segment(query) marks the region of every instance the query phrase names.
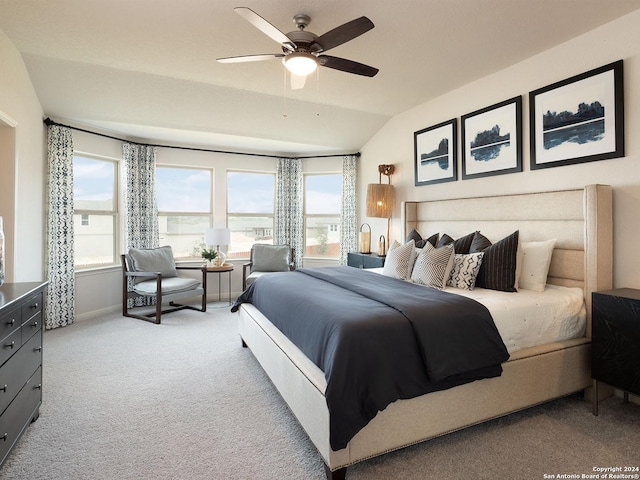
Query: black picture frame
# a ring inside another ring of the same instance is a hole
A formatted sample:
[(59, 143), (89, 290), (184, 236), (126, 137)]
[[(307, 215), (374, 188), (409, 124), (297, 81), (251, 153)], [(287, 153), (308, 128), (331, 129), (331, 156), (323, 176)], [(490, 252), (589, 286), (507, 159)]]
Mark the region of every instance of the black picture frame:
[(470, 113), (461, 117), (462, 131), (462, 180), (481, 177), (522, 172), (522, 96), (518, 96)]
[(620, 157), (624, 156), (624, 132), (623, 61), (620, 60), (552, 84), (529, 93), (530, 117), (530, 166), (532, 170), (587, 162)]
[(419, 186), (453, 181), (457, 181), (457, 119), (454, 119), (414, 132), (414, 162), (415, 186)]

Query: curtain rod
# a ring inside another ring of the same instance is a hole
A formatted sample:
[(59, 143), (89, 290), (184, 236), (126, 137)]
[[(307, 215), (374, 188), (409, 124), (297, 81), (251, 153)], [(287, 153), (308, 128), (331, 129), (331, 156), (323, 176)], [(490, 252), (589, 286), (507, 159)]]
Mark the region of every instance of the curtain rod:
[(348, 155), (353, 155), (359, 158), (362, 154), (359, 152), (353, 153), (318, 155), (312, 156), (290, 157), (274, 155), (253, 153), (228, 151), (202, 148), (189, 147), (170, 145), (149, 144), (145, 143), (133, 142), (121, 138), (76, 127), (56, 122), (47, 117), (44, 121), (45, 125), (49, 126), (54, 125), (68, 128), (90, 134), (128, 143), (136, 143), (144, 146), (185, 150), (238, 155), (263, 157), (268, 158), (285, 158), (302, 159), (321, 158), (340, 157)]

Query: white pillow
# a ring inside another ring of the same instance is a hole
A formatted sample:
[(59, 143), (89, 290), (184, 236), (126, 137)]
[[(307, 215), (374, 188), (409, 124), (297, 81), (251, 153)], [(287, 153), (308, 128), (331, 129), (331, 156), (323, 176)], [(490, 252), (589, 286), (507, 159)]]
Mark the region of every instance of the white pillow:
[(401, 245), (395, 240), (389, 251), (388, 251), (382, 273), (388, 276), (405, 280), (410, 278), (415, 258), (415, 244), (414, 239), (402, 245)]
[(446, 285), (448, 279), (453, 265), (454, 253), (453, 243), (436, 249), (428, 241), (417, 258), (411, 276), (412, 282), (428, 286), (439, 289), (443, 289)]
[(447, 285), (466, 290), (473, 290), (475, 286), (476, 278), (483, 260), (484, 252), (476, 252), (478, 253), (466, 254), (455, 254), (450, 276), (447, 282)]
[(522, 271), (520, 276), (519, 287), (523, 289), (541, 292), (545, 290), (548, 272), (556, 239), (546, 240), (548, 241), (534, 242), (522, 242), (522, 249), (523, 253), (522, 262)]

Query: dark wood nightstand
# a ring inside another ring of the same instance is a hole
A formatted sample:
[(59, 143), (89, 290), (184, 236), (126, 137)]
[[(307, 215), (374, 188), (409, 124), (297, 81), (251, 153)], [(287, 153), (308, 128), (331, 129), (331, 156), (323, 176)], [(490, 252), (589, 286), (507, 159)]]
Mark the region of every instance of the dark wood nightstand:
[(349, 252), (347, 265), (358, 268), (378, 268), (384, 266), (385, 256), (379, 256), (374, 253), (369, 253)]
[(628, 393), (640, 395), (640, 290), (625, 288), (592, 293), (592, 335), (591, 366), (594, 389), (593, 396), (593, 414), (598, 415), (598, 380), (624, 391), (624, 401), (628, 404)]

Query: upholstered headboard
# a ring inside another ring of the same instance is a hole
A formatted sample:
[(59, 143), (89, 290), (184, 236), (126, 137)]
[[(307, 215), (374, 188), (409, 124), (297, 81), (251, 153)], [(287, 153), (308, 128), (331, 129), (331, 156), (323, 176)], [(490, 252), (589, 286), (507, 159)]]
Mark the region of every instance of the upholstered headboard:
[(414, 227), (425, 238), (437, 232), (456, 238), (477, 230), (494, 242), (516, 231), (520, 230), (520, 241), (540, 241), (557, 238), (547, 281), (557, 285), (582, 287), (585, 293), (588, 321), (587, 336), (591, 336), (591, 292), (612, 288), (612, 188), (607, 185), (588, 185), (584, 189), (510, 195), (416, 202), (403, 202), (402, 209), (403, 240)]

